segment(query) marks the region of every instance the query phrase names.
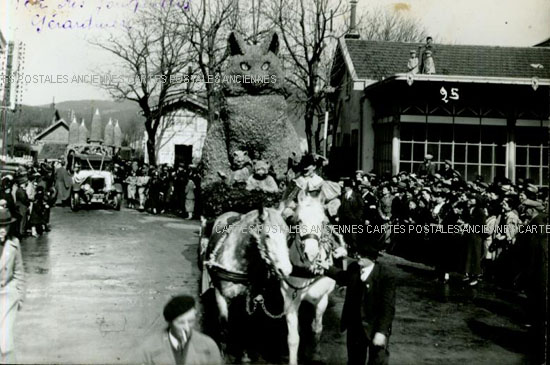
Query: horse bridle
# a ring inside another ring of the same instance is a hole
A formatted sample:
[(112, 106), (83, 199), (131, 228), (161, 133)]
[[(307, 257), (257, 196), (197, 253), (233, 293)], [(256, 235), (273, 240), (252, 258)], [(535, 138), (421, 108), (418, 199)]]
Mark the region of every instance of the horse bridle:
[[(312, 264), (318, 259), (321, 254), (320, 237), (320, 236), (314, 233), (306, 233), (308, 234), (300, 235), (296, 234), (296, 239), (297, 239), (299, 243), (299, 247), (298, 252), (302, 261), (305, 262), (309, 262)], [(312, 239), (316, 240), (318, 245), (319, 245), (319, 249), (317, 255), (312, 259), (314, 260), (309, 260), (305, 255), (304, 249), (305, 247), (305, 242), (303, 242), (307, 239)]]

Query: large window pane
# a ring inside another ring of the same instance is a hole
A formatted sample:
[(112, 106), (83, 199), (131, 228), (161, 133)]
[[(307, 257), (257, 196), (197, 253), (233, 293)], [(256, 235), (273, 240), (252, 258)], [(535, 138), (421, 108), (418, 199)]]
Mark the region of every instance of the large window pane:
[(413, 160), (416, 161), (423, 161), (425, 154), (424, 149), (425, 151), (424, 144), (419, 143), (415, 143), (413, 149)]
[(447, 159), (451, 160), (452, 158), (452, 145), (443, 145), (445, 144), (441, 145), (441, 153), (440, 160), (438, 161), (443, 161)]
[(463, 145), (455, 145), (455, 150), (454, 157), (456, 162), (465, 162), (465, 146)]
[(501, 145), (495, 147), (495, 163), (501, 164), (505, 164), (506, 156), (506, 147)]
[(525, 167), (517, 167), (516, 170), (516, 179), (523, 178), (521, 179), (525, 179), (527, 176), (527, 171)]
[(424, 124), (415, 124), (412, 132), (413, 136), (413, 139), (416, 141), (425, 141), (426, 137), (426, 125)]
[(433, 155), (433, 159), (434, 161), (438, 161), (439, 159), (439, 146), (438, 144), (430, 143), (428, 145), (428, 150), (427, 152), (432, 155)]
[(526, 165), (527, 163), (527, 148), (525, 147), (517, 147), (516, 150), (516, 164), (519, 165)]
[(540, 179), (540, 168), (538, 167), (534, 168), (529, 168), (529, 178), (534, 180), (535, 184), (537, 184), (538, 186)]
[(403, 160), (411, 160), (412, 156), (412, 144), (410, 143), (406, 143), (402, 142), (400, 145), (400, 159)]
[(543, 150), (542, 156), (543, 158), (542, 166), (548, 166), (548, 153), (549, 149), (548, 148), (546, 148), (544, 149)]
[(481, 149), (481, 162), (484, 163), (492, 163), (493, 153), (493, 147), (491, 146), (482, 146)]
[(467, 178), (465, 178), (469, 181), (471, 181), (475, 180), (475, 179), (478, 174), (478, 166), (476, 165), (468, 165), (467, 168)]
[(411, 169), (411, 163), (407, 162), (400, 162), (400, 163), (399, 167), (400, 171), (412, 172)]
[(522, 145), (520, 144), (531, 145), (542, 145), (540, 144), (548, 145), (548, 129), (539, 127), (516, 127), (516, 143)]
[(505, 144), (507, 139), (507, 132), (506, 127), (502, 126), (481, 126), (481, 143), (488, 143)]
[(476, 125), (455, 125), (455, 142), (467, 142), (474, 143), (479, 142), (480, 138), (480, 126)]
[(495, 178), (500, 178), (500, 179), (505, 177), (505, 166), (496, 166), (495, 169)]
[(536, 165), (536, 166), (540, 165), (540, 148), (532, 147), (530, 147), (529, 150), (529, 165)]
[(493, 178), (492, 173), (492, 166), (481, 166), (481, 174), (485, 182), (492, 182)]
[(548, 176), (549, 170), (548, 168), (543, 168), (542, 183), (543, 186), (548, 186), (549, 184)]
[(408, 123), (401, 123), (400, 126), (400, 137), (402, 141), (410, 141), (412, 140), (413, 132), (413, 125)]
[(469, 145), (468, 148), (468, 156), (467, 154), (468, 163), (478, 163), (479, 161), (479, 146), (475, 145)]
[(451, 142), (453, 137), (453, 126), (446, 124), (428, 124), (427, 130), (428, 136), (428, 141), (434, 141)]

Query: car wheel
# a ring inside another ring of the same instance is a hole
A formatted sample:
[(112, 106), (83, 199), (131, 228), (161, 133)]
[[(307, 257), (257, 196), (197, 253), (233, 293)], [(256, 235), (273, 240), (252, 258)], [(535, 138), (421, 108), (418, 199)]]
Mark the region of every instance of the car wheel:
[(72, 211), (78, 211), (79, 207), (79, 202), (80, 198), (79, 197), (79, 193), (75, 192), (76, 193), (71, 194), (70, 202), (70, 206)]

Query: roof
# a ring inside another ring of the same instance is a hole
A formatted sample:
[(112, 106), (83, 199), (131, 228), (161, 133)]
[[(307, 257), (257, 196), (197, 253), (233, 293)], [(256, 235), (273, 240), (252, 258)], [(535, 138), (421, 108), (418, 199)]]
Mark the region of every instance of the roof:
[[(441, 75), (458, 75), (484, 77), (529, 78), (536, 76), (541, 79), (550, 79), (550, 48), (542, 47), (506, 47), (490, 46), (433, 44), (432, 48), (436, 74)], [(381, 80), (393, 75), (407, 72), (407, 63), (411, 50), (416, 50), (423, 44), (413, 43), (374, 41), (370, 41), (354, 39), (344, 39), (342, 43), (348, 49), (343, 53), (348, 53), (358, 79)]]
[(546, 40), (539, 43), (534, 46), (537, 47), (550, 47), (550, 38), (546, 39)]
[[(182, 109), (188, 110), (194, 112), (198, 114), (206, 115), (208, 110), (207, 101), (204, 97), (193, 94), (191, 95), (186, 95), (178, 99), (172, 101), (168, 101), (163, 107), (163, 113), (167, 113), (175, 110)], [(159, 109), (155, 108), (151, 108), (154, 113)]]
[(67, 124), (64, 120), (59, 120), (59, 121), (52, 125), (47, 128), (35, 137), (35, 140), (40, 140), (52, 132), (56, 129), (60, 127), (64, 127), (67, 131), (69, 130), (69, 126)]
[(65, 144), (49, 143), (45, 143), (42, 147), (38, 155), (38, 159), (40, 160), (49, 159), (62, 159), (65, 153), (65, 152), (67, 145)]

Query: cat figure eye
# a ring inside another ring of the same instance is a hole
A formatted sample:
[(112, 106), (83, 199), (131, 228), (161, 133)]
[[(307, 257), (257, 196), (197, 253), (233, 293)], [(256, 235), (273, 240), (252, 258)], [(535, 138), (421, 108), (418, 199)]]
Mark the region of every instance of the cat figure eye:
[(268, 70), (270, 66), (269, 62), (265, 62), (262, 66), (262, 68), (261, 66), (262, 70), (266, 71)]
[(242, 70), (244, 71), (248, 71), (250, 68), (250, 67), (246, 62), (242, 62), (240, 65)]

